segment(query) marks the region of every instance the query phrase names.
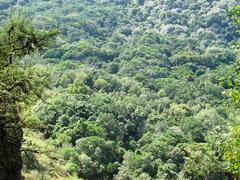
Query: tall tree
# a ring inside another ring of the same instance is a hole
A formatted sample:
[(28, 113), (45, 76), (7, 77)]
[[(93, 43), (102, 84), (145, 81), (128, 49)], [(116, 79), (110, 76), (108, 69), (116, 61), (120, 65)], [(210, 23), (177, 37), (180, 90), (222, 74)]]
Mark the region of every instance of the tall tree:
[(21, 172), (22, 165), (21, 152), (21, 148), (23, 137), (23, 125), (20, 116), (21, 107), (23, 103), (27, 103), (32, 95), (39, 96), (41, 93), (41, 89), (35, 75), (29, 71), (29, 67), (26, 66), (28, 60), (31, 54), (40, 51), (49, 46), (57, 32), (55, 30), (43, 31), (36, 30), (30, 22), (24, 18), (16, 17), (11, 17), (9, 21), (0, 31), (0, 177), (4, 180), (17, 180), (22, 179)]

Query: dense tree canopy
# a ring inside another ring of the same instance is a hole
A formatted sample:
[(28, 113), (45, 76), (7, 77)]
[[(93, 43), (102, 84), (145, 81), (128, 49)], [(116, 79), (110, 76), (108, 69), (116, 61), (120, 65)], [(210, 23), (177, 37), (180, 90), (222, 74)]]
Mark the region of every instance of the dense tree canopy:
[[(77, 179), (224, 179), (239, 178), (239, 148), (239, 128), (234, 126), (239, 123), (238, 112), (235, 108), (228, 106), (228, 97), (234, 97), (239, 103), (239, 86), (237, 78), (240, 72), (233, 70), (238, 68), (238, 46), (236, 42), (239, 37), (238, 26), (234, 26), (238, 20), (238, 8), (230, 5), (224, 0), (99, 0), (54, 0), (50, 1), (40, 0), (7, 1), (3, 0), (0, 3), (0, 21), (5, 22), (10, 6), (25, 9), (34, 26), (42, 30), (58, 28), (60, 32), (54, 47), (50, 48), (43, 54), (35, 56), (31, 65), (37, 74), (31, 75), (43, 78), (33, 83), (39, 84), (47, 76), (50, 83), (42, 85), (47, 89), (44, 97), (21, 114), (28, 124), (34, 125), (36, 132), (25, 130), (26, 146), (30, 144), (48, 152), (37, 155), (32, 154), (30, 159), (23, 154), (24, 164), (24, 175), (30, 179), (37, 176), (47, 179), (63, 177)], [(20, 52), (19, 56), (33, 50), (35, 46)], [(30, 33), (29, 39), (33, 38)], [(41, 37), (41, 33), (36, 36)]]

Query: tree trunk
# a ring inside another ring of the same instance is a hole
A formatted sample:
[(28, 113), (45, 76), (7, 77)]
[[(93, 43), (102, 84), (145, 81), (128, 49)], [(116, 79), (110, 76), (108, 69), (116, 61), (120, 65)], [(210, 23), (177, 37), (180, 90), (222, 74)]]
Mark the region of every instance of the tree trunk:
[[(11, 119), (5, 117), (0, 114), (0, 180), (21, 180), (22, 178), (21, 171), (22, 167), (21, 148), (23, 136), (23, 131), (21, 125), (19, 124), (20, 120), (19, 116), (16, 114), (14, 114), (14, 117), (10, 118)], [(13, 119), (15, 120), (10, 120)]]

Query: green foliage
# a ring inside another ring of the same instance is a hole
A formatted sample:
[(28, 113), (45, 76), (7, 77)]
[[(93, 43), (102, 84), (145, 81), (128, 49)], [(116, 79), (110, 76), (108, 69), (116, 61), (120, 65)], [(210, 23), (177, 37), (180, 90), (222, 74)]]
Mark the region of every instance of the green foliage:
[[(22, 179), (21, 175), (22, 161), (21, 154), (23, 138), (23, 127), (26, 127), (21, 116), (22, 109), (35, 97), (40, 98), (43, 91), (44, 80), (38, 77), (37, 73), (32, 72), (30, 60), (32, 54), (42, 50), (50, 45), (48, 44), (53, 41), (53, 37), (58, 32), (54, 31), (37, 31), (32, 24), (21, 16), (17, 17), (10, 17), (9, 22), (0, 29), (0, 115), (0, 134), (1, 138), (0, 143), (2, 148), (0, 149), (1, 159), (0, 170), (1, 178), (6, 179)], [(26, 166), (31, 169), (32, 169), (36, 166), (34, 162), (28, 161), (26, 160)], [(25, 153), (26, 156), (31, 157), (31, 159), (35, 159), (35, 155), (31, 153)]]
[(40, 51), (49, 46), (49, 40), (58, 32), (54, 30), (48, 32), (42, 31), (36, 31), (29, 21), (18, 16), (15, 20), (13, 16), (7, 25), (1, 30), (0, 35), (0, 55), (1, 53), (0, 60), (1, 65), (0, 70), (0, 80), (1, 78), (0, 92), (1, 96), (0, 97), (1, 101), (7, 101), (15, 103), (25, 101), (27, 96), (33, 93), (40, 97), (41, 85), (37, 85), (41, 82), (41, 79), (37, 79), (35, 74), (29, 69), (30, 62), (26, 56), (25, 60), (21, 60), (27, 55), (31, 55), (33, 52)]
[[(27, 10), (34, 26), (44, 30), (58, 27), (61, 34), (56, 40), (56, 46), (47, 49), (43, 56), (34, 58), (33, 64), (38, 76), (44, 77), (48, 76), (49, 85), (40, 83), (43, 78), (35, 82), (47, 88), (45, 102), (41, 100), (26, 113), (28, 121), (37, 121), (46, 141), (51, 143), (59, 159), (54, 161), (72, 175), (84, 179), (147, 179), (223, 179), (230, 178), (235, 176), (230, 168), (232, 160), (223, 149), (223, 134), (228, 134), (228, 124), (237, 118), (236, 110), (225, 107), (226, 101), (223, 91), (238, 102), (238, 71), (229, 71), (234, 68), (234, 63), (238, 58), (235, 40), (239, 38), (238, 27), (232, 26), (226, 12), (226, 1), (204, 0), (196, 2), (191, 0), (153, 0), (149, 1), (117, 0), (88, 1), (78, 0), (72, 1), (68, 0), (64, 1), (55, 0), (49, 1), (35, 0), (37, 1), (19, 1), (18, 8), (23, 8)], [(3, 21), (6, 11), (4, 6), (1, 15)], [(227, 147), (234, 147), (233, 143)], [(229, 88), (235, 88), (232, 92)]]
[(239, 145), (240, 143), (240, 128), (239, 126), (235, 126), (228, 135), (225, 140), (224, 147), (224, 157), (226, 160), (228, 164), (227, 169), (234, 174), (236, 178), (239, 178), (240, 176), (240, 161), (239, 163), (240, 155)]
[(184, 148), (188, 155), (185, 159), (185, 162), (183, 167), (183, 171), (186, 175), (184, 176), (197, 179), (209, 178), (214, 179), (214, 175), (216, 177), (217, 173), (221, 170), (221, 164), (216, 155), (215, 152), (210, 149), (206, 144), (200, 143), (198, 144), (194, 144), (188, 145)]

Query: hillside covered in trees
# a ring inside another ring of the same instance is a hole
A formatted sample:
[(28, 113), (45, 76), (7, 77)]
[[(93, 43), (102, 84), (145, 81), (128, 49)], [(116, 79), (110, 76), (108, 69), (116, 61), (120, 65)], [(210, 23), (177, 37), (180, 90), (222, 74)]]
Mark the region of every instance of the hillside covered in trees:
[(231, 105), (229, 98), (233, 94), (230, 90), (234, 85), (233, 77), (237, 76), (233, 71), (239, 58), (237, 41), (240, 37), (238, 27), (234, 26), (227, 14), (227, 1), (223, 0), (50, 0), (0, 0), (0, 22), (4, 24), (12, 8), (25, 13), (37, 29), (49, 30), (55, 28), (59, 30), (55, 45), (44, 53), (40, 53), (32, 57), (32, 68), (45, 83), (45, 91), (41, 99), (35, 103), (20, 115), (27, 126), (24, 131), (23, 160), (23, 174), (26, 179), (87, 179), (91, 180), (102, 179), (128, 180), (179, 179), (198, 179), (219, 180), (240, 178), (240, 151), (238, 147), (240, 139), (239, 113), (235, 106)]

